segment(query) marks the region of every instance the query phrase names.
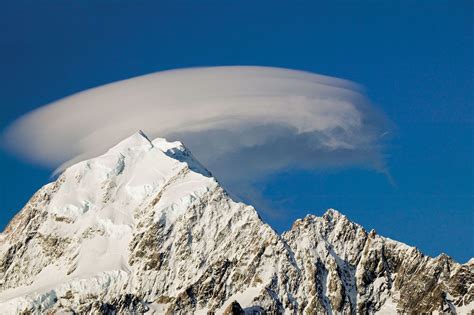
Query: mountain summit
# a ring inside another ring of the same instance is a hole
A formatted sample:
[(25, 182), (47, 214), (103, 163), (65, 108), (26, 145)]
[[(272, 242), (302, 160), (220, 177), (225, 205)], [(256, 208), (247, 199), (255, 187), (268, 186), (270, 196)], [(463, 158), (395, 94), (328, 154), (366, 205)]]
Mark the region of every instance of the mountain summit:
[(295, 222), (290, 230), (280, 235), (262, 221), (253, 207), (232, 200), (223, 188), (180, 142), (169, 142), (160, 138), (150, 141), (141, 131), (121, 142), (103, 155), (71, 166), (60, 175), (56, 181), (41, 188), (15, 217), (0, 236), (0, 309), (2, 314), (35, 313), (176, 314), (315, 314), (420, 313), (424, 312), (469, 313), (474, 309), (474, 266), (473, 262), (461, 265), (444, 254), (432, 259), (414, 248), (367, 231), (332, 208), (321, 217), (310, 215)]

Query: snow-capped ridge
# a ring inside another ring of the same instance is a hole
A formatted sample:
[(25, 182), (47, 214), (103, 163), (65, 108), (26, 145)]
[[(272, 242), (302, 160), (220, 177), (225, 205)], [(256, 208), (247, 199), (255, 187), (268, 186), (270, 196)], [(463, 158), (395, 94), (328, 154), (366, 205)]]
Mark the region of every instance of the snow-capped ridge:
[(335, 209), (329, 209), (320, 216), (310, 215), (295, 221), (291, 229), (280, 235), (262, 221), (253, 207), (232, 200), (223, 188), (181, 142), (157, 138), (151, 141), (139, 130), (100, 156), (76, 164), (66, 169), (56, 181), (44, 186), (33, 196), (0, 237), (0, 308), (4, 314), (57, 312), (98, 313), (194, 314), (213, 312), (219, 315), (230, 309), (275, 314), (332, 314), (460, 312), (467, 313), (473, 309), (474, 292), (472, 260), (462, 266), (443, 254), (433, 259), (424, 255), (414, 248), (366, 230)]
[(145, 147), (149, 148), (153, 148), (153, 144), (143, 132), (143, 131), (139, 130), (130, 136), (121, 141), (116, 145), (109, 149), (109, 152), (117, 151), (122, 150), (128, 150)]
[(349, 220), (347, 217), (340, 212), (332, 208), (330, 208), (326, 210), (322, 217), (323, 218), (330, 221), (345, 220)]
[(192, 154), (181, 141), (168, 141), (167, 139), (158, 137), (152, 140), (141, 130), (138, 131), (112, 148), (111, 151), (128, 151), (136, 149), (148, 149), (157, 148), (170, 157), (181, 162), (188, 164), (189, 168), (194, 171), (208, 177), (212, 177), (212, 175)]

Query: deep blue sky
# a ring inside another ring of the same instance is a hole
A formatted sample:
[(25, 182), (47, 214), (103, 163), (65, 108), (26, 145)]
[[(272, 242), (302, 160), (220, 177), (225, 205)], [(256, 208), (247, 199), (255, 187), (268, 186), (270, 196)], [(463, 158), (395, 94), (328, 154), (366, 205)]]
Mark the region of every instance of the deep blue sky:
[[(189, 1), (52, 1), (2, 1), (0, 8), (0, 129), (4, 128), (17, 117), (35, 108), (78, 91), (118, 80), (165, 69), (194, 66), (233, 65), (261, 65), (294, 68), (353, 80), (366, 86), (369, 96), (387, 115), (396, 126), (395, 134), (386, 150), (388, 165), (397, 186), (392, 186), (384, 175), (361, 169), (330, 170), (310, 173), (290, 171), (275, 176), (260, 186), (278, 209), (286, 209), (284, 218), (263, 217), (279, 231), (287, 229), (294, 219), (310, 213), (321, 214), (328, 207), (339, 209), (353, 220), (384, 235), (418, 247), (427, 254), (434, 256), (444, 252), (463, 262), (474, 256), (474, 226), (473, 60), (474, 52), (473, 23), (474, 1), (415, 1), (371, 1), (337, 1), (331, 4), (315, 1), (281, 4), (274, 1)], [(24, 163), (0, 150), (0, 230), (38, 188), (49, 181), (50, 170)]]

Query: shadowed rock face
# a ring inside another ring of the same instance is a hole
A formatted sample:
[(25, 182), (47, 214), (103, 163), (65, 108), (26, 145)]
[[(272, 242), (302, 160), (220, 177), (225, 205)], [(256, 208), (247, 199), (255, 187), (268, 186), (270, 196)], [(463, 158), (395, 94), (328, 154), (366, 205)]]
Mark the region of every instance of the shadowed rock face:
[(0, 308), (4, 314), (53, 312), (119, 314), (133, 313), (166, 314), (212, 313), (225, 314), (310, 314), (422, 313), (426, 312), (469, 313), (474, 306), (474, 263), (458, 264), (444, 254), (432, 259), (414, 248), (367, 231), (335, 210), (328, 210), (322, 217), (310, 216), (295, 222), (290, 230), (280, 236), (260, 219), (254, 208), (232, 200), (208, 171), (204, 169), (179, 142), (170, 143), (160, 139), (150, 141), (139, 133), (125, 140), (102, 156), (76, 164), (64, 172), (56, 181), (41, 188), (14, 219), (0, 236)]

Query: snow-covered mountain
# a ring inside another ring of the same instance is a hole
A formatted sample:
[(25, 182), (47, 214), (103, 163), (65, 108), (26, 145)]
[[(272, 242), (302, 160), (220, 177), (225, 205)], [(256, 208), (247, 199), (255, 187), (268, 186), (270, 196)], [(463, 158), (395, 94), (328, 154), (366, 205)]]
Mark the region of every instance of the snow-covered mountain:
[(423, 312), (472, 313), (474, 308), (474, 261), (461, 265), (444, 254), (432, 259), (414, 248), (367, 231), (332, 208), (321, 217), (311, 215), (295, 222), (290, 230), (280, 235), (262, 221), (253, 207), (232, 200), (216, 180), (180, 142), (168, 142), (163, 139), (149, 140), (143, 133), (137, 133), (123, 141), (103, 155), (77, 164), (67, 169), (56, 181), (41, 188), (0, 235), (0, 309), (2, 314), (59, 312), (64, 313), (231, 314), (316, 314), (419, 313)]

